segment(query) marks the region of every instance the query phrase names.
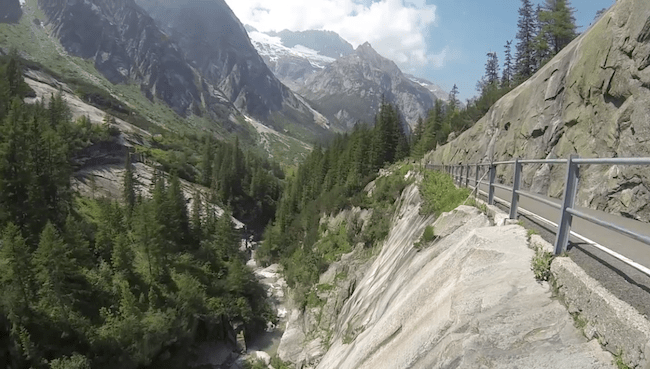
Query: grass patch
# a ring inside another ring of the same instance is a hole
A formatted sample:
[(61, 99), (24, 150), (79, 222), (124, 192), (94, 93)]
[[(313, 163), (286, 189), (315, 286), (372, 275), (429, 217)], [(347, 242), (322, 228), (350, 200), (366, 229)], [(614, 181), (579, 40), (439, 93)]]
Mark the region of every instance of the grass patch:
[(545, 251), (540, 247), (536, 247), (534, 256), (531, 261), (531, 269), (533, 270), (535, 277), (538, 281), (549, 281), (551, 274), (551, 264), (554, 257), (552, 253)]
[(334, 289), (334, 285), (330, 284), (320, 284), (318, 285), (317, 286), (317, 291), (320, 292), (326, 292), (330, 291)]
[(336, 274), (335, 279), (335, 281), (339, 281), (344, 280), (348, 277), (348, 275), (347, 271), (343, 271), (341, 272)]
[(435, 231), (433, 226), (430, 225), (426, 227), (424, 232), (419, 241), (414, 244), (414, 248), (420, 250), (423, 248), (432, 241), (436, 239)]
[(623, 352), (620, 348), (614, 355), (614, 365), (619, 369), (631, 369), (631, 367), (627, 365), (623, 357)]
[(539, 232), (537, 230), (533, 229), (527, 229), (527, 237), (529, 238), (533, 235), (539, 235)]
[(447, 174), (435, 171), (427, 171), (419, 188), (423, 198), (423, 203), (420, 212), (424, 215), (428, 215), (433, 214), (437, 216), (445, 212), (451, 211), (460, 205), (469, 197), (470, 193), (469, 189), (460, 188), (456, 188), (451, 177)]
[(282, 361), (279, 357), (279, 356), (275, 355), (271, 359), (270, 365), (275, 369), (289, 369), (293, 368), (293, 365), (289, 362)]

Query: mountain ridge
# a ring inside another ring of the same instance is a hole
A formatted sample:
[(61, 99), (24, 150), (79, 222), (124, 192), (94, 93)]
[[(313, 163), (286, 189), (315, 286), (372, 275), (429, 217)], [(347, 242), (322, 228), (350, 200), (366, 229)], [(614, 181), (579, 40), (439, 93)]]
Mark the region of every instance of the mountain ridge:
[(418, 118), (425, 118), (429, 110), (433, 108), (435, 102), (438, 98), (428, 89), (406, 77), (395, 63), (377, 53), (367, 41), (358, 47), (354, 53), (339, 59), (329, 65), (323, 70), (312, 75), (306, 80), (304, 85), (298, 92), (314, 103), (330, 120), (338, 120), (340, 124), (350, 129), (359, 121), (370, 123), (374, 122), (374, 113), (383, 99), (396, 105), (399, 109), (405, 121), (405, 128), (412, 130), (416, 126)]
[(223, 0), (185, 0), (172, 3), (156, 0), (137, 0), (138, 5), (142, 6), (170, 36), (177, 44), (188, 61), (206, 78), (214, 83), (218, 89), (224, 93), (237, 108), (270, 125), (279, 130), (287, 130), (307, 139), (329, 134), (328, 123), (322, 121), (322, 117), (310, 106), (296, 97), (292, 91), (281, 83), (272, 73), (254, 48), (244, 26)]

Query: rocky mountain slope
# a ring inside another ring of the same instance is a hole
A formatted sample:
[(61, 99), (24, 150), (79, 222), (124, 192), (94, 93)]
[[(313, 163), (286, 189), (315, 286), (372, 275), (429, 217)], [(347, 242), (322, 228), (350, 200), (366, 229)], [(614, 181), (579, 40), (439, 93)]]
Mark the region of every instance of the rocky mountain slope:
[(281, 37), (270, 34), (263, 33), (253, 30), (248, 31), (254, 46), (269, 68), (280, 81), (293, 90), (297, 90), (304, 85), (306, 78), (323, 69), (336, 60), (334, 58), (319, 50), (319, 46), (326, 46), (312, 44), (313, 48), (293, 42), (287, 42)]
[[(507, 160), (516, 157), (529, 158), (567, 158), (571, 153), (585, 157), (650, 157), (650, 102), (650, 2), (642, 0), (619, 0), (595, 25), (569, 45), (534, 76), (498, 101), (474, 127), (428, 156), (428, 160), (437, 163), (468, 163)], [(578, 199), (579, 205), (621, 214), (650, 222), (650, 169), (630, 166), (589, 166), (582, 168)], [(554, 197), (561, 197), (566, 168), (562, 165), (524, 165), (523, 183), (534, 191)], [(512, 168), (499, 167), (499, 178), (511, 178)]]
[(292, 48), (300, 45), (316, 51), (321, 55), (334, 59), (337, 59), (352, 54), (354, 50), (353, 46), (336, 33), (331, 31), (314, 30), (300, 31), (295, 32), (287, 30), (279, 32), (269, 32), (268, 35), (274, 37), (278, 37), (284, 46)]
[[(488, 217), (475, 208), (463, 206), (436, 219), (418, 214), (421, 200), (417, 185), (411, 185), (403, 192), (391, 223), (391, 230), (379, 254), (374, 259), (360, 266), (354, 263), (355, 254), (346, 255), (340, 263), (333, 264), (320, 280), (318, 297), (326, 301), (323, 305), (292, 312), (278, 351), (281, 358), (295, 363), (297, 367), (336, 368), (514, 368), (570, 367), (575, 368), (611, 368), (611, 356), (603, 351), (596, 340), (587, 341), (574, 325), (572, 318), (558, 300), (551, 298), (548, 285), (537, 283), (529, 266), (534, 252), (527, 247), (526, 232), (522, 227), (515, 225), (500, 227), (491, 226)], [(413, 246), (428, 225), (433, 225), (438, 239), (418, 250)]]
[(68, 53), (86, 59), (91, 59), (97, 69), (112, 83), (122, 83), (133, 80), (139, 82), (142, 90), (152, 98), (154, 96), (164, 101), (180, 115), (185, 115), (192, 110), (197, 113), (201, 98), (192, 68), (187, 64), (178, 48), (170, 42), (167, 36), (157, 28), (153, 20), (131, 0), (95, 0), (82, 2), (63, 0), (39, 0), (39, 6), (45, 13), (54, 33)]
[[(288, 114), (273, 113), (265, 118), (255, 117), (246, 110), (238, 109), (220, 88), (188, 61), (183, 52), (146, 12), (130, 0), (115, 2), (97, 0), (80, 2), (60, 1), (26, 0), (22, 8), (22, 15), (16, 23), (0, 24), (0, 55), (7, 54), (13, 47), (18, 50), (22, 58), (28, 60), (28, 69), (39, 74), (44, 83), (55, 89), (64, 86), (85, 103), (146, 130), (158, 133), (165, 130), (195, 134), (204, 132), (225, 139), (237, 135), (244, 146), (257, 146), (278, 160), (291, 165), (302, 158), (310, 149), (306, 142), (327, 133), (327, 119), (311, 109), (306, 116), (298, 111), (285, 110)], [(314, 124), (314, 116), (318, 117), (319, 126)]]
[(423, 78), (419, 78), (409, 74), (405, 74), (406, 77), (412, 81), (424, 87), (434, 94), (438, 99), (445, 101), (449, 100), (449, 92), (444, 91), (443, 89), (432, 82)]
[(290, 130), (303, 137), (312, 138), (326, 134), (328, 129), (327, 121), (323, 117), (278, 80), (268, 68), (251, 43), (246, 31), (241, 23), (223, 0), (186, 0), (173, 2), (154, 0), (139, 0), (136, 2), (149, 13), (178, 46), (191, 65), (199, 71), (204, 78), (225, 94), (228, 99), (240, 110), (247, 113), (260, 120), (271, 123), (278, 129)]
[(437, 98), (431, 91), (410, 79), (402, 73), (395, 63), (383, 57), (376, 52), (368, 42), (357, 48), (354, 53), (337, 60), (321, 71), (307, 78), (303, 87), (297, 91), (314, 103), (317, 108), (327, 117), (332, 120), (336, 120), (346, 127), (351, 128), (359, 121), (370, 123), (374, 123), (374, 116), (383, 96), (387, 101), (397, 105), (410, 128), (415, 127), (418, 117), (426, 117), (427, 112), (432, 108)]

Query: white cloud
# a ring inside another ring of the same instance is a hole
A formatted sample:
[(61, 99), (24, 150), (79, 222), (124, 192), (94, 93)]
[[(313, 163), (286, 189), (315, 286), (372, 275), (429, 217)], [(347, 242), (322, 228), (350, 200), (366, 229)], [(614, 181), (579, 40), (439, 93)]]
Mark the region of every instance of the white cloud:
[(310, 1), (298, 0), (227, 0), (229, 5), (244, 24), (248, 24), (261, 31), (280, 31), (284, 29), (299, 31), (311, 29), (330, 30), (336, 32), (356, 47), (367, 41), (382, 55), (393, 60), (405, 69), (413, 70), (428, 66), (439, 68), (443, 66), (448, 52), (444, 50), (434, 53), (428, 49), (426, 38), (430, 27), (434, 26), (436, 19), (436, 5), (427, 5), (425, 0), (314, 0)]

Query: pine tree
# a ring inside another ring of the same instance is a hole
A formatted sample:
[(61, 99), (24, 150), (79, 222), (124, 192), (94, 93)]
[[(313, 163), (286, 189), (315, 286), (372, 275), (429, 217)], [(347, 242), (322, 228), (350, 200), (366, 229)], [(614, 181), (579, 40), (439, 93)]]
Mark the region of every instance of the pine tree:
[(498, 83), (499, 79), (499, 66), (498, 57), (496, 52), (491, 52), (487, 54), (488, 58), (486, 65), (486, 76), (489, 83)]
[(218, 255), (220, 255), (223, 260), (231, 260), (239, 256), (239, 238), (233, 224), (231, 219), (232, 213), (230, 209), (226, 208), (216, 222), (216, 228), (214, 236), (214, 245), (219, 250)]
[(123, 200), (127, 207), (128, 213), (129, 216), (135, 205), (136, 197), (135, 182), (133, 170), (133, 166), (131, 160), (131, 154), (129, 151), (126, 156), (125, 171), (123, 181)]
[(132, 221), (133, 225), (132, 241), (134, 245), (135, 256), (134, 261), (134, 270), (142, 277), (146, 284), (150, 287), (160, 282), (167, 273), (168, 244), (168, 240), (163, 239), (163, 228), (157, 219), (156, 206), (155, 201), (146, 201), (136, 206), (135, 215)]
[(0, 298), (0, 302), (8, 311), (10, 318), (19, 319), (14, 324), (19, 323), (27, 318), (26, 315), (32, 304), (34, 287), (32, 278), (33, 274), (33, 269), (30, 258), (30, 251), (24, 239), (20, 233), (19, 228), (12, 223), (9, 223), (3, 232), (0, 247), (0, 279), (0, 285), (3, 292)]
[(517, 78), (521, 81), (525, 80), (533, 74), (535, 70), (534, 48), (535, 44), (536, 29), (535, 14), (531, 0), (521, 0), (522, 4), (518, 11), (519, 16), (518, 25), (518, 31), (516, 37), (518, 41), (516, 45), (516, 52), (515, 61)]
[(203, 237), (202, 224), (202, 197), (200, 191), (197, 189), (194, 194), (192, 204), (192, 211), (191, 220), (192, 230), (194, 241), (198, 244)]
[(38, 293), (40, 301), (39, 306), (40, 310), (45, 313), (56, 321), (69, 323), (70, 310), (71, 306), (74, 301), (71, 286), (67, 281), (77, 275), (76, 267), (70, 256), (71, 252), (59, 235), (52, 223), (47, 223), (42, 233), (38, 247), (34, 255), (34, 263), (36, 270), (36, 279), (40, 287)]
[(547, 31), (549, 26), (549, 20), (550, 16), (546, 15), (541, 5), (538, 5), (536, 12), (536, 20), (537, 32), (534, 43), (534, 48), (535, 70), (540, 69), (550, 58), (552, 53), (549, 45), (551, 41), (550, 36)]
[(213, 143), (210, 137), (206, 135), (202, 152), (201, 171), (201, 181), (204, 186), (209, 187), (212, 181), (213, 173), (212, 174), (213, 162)]
[(449, 109), (453, 110), (457, 108), (458, 108), (460, 103), (458, 99), (459, 90), (456, 84), (454, 84), (449, 94), (448, 110)]
[(28, 165), (29, 157), (26, 117), (22, 104), (19, 99), (14, 99), (6, 117), (0, 126), (0, 218), (0, 225), (13, 222), (20, 228), (25, 227), (31, 220), (27, 216), (25, 209), (29, 209), (28, 200), (29, 187), (32, 180), (32, 174)]
[(594, 22), (596, 22), (606, 13), (608, 9), (607, 8), (603, 8), (599, 10), (595, 13)]
[(511, 51), (511, 46), (512, 42), (511, 40), (506, 42), (504, 54), (504, 61), (502, 77), (501, 82), (501, 87), (507, 89), (511, 88), (513, 77), (513, 63)]
[(540, 21), (543, 25), (541, 31), (547, 39), (549, 44), (549, 48), (552, 55), (556, 55), (577, 36), (577, 28), (573, 14), (575, 10), (570, 5), (569, 0), (546, 0), (542, 10), (540, 11), (539, 16)]
[(9, 97), (15, 97), (22, 98), (26, 90), (24, 80), (22, 74), (22, 70), (16, 50), (14, 48), (10, 53), (9, 61), (6, 67), (5, 75), (8, 83), (8, 87)]

